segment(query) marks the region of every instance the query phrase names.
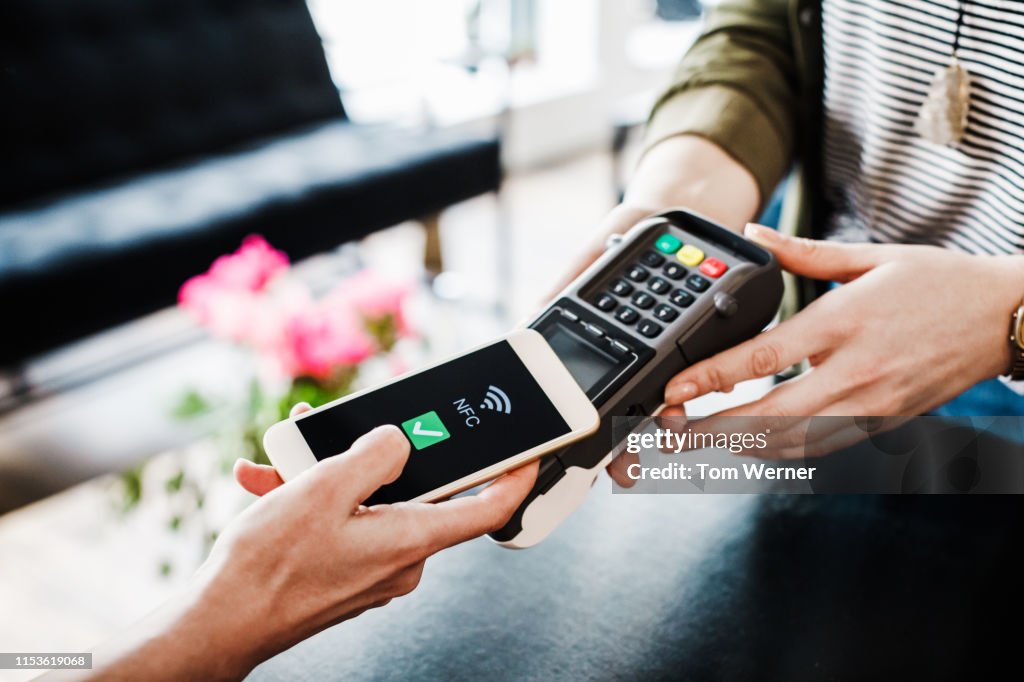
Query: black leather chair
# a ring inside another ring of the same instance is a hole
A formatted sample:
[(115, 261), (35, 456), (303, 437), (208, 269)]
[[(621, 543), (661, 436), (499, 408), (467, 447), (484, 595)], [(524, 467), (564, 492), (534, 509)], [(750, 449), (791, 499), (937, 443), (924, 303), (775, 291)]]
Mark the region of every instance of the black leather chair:
[(499, 188), (501, 178), (498, 135), (437, 130), (424, 132), (353, 124), (348, 120), (324, 58), (321, 42), (303, 0), (6, 0), (0, 4), (0, 329), (0, 367), (12, 366), (42, 352), (173, 303), (178, 285), (255, 231), (298, 259), (402, 221), (430, 215), (455, 202)]

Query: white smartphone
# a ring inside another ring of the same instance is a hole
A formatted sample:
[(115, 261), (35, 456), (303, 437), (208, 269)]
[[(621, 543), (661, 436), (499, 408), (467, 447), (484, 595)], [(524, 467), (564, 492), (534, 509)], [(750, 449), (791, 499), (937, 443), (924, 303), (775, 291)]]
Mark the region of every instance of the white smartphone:
[(342, 453), (361, 435), (382, 424), (398, 424), (410, 442), (410, 457), (399, 479), (379, 489), (365, 504), (441, 500), (480, 484), (594, 432), (600, 423), (597, 411), (543, 337), (534, 330), (524, 329), (425, 369), (409, 373), (380, 386), (350, 395), (272, 426), (264, 436), (264, 446), (271, 461), (286, 481), (326, 458)]

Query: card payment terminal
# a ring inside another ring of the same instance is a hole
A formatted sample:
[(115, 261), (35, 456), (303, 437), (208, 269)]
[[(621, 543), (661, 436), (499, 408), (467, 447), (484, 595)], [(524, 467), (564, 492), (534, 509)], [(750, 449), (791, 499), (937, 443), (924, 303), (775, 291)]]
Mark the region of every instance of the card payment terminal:
[(685, 367), (755, 336), (772, 320), (782, 299), (782, 275), (772, 254), (735, 233), (689, 211), (674, 210), (642, 220), (558, 295), (554, 303), (528, 325), (542, 334), (594, 404), (603, 420), (597, 433), (542, 459), (537, 484), (508, 524), (490, 536), (508, 548), (530, 547), (548, 536), (583, 500), (613, 451), (612, 416), (648, 416), (660, 409), (665, 383)]

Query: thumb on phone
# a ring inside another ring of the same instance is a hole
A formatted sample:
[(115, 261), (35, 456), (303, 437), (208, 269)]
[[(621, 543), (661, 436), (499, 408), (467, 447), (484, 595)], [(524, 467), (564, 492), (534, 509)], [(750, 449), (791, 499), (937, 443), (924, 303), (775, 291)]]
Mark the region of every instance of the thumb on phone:
[[(236, 480), (243, 489), (252, 494), (261, 497), (282, 485), (284, 481), (273, 466), (258, 464), (246, 459), (239, 458), (234, 464), (233, 473)], [(296, 404), (291, 408), (289, 416), (293, 417), (313, 409), (309, 403), (301, 402)]]
[(376, 428), (357, 439), (347, 451), (324, 460), (306, 472), (329, 481), (329, 485), (324, 487), (325, 494), (332, 497), (331, 504), (342, 504), (354, 510), (377, 490), (381, 487), (396, 480), (402, 472), (410, 453), (410, 444), (401, 430), (395, 425), (385, 425)]

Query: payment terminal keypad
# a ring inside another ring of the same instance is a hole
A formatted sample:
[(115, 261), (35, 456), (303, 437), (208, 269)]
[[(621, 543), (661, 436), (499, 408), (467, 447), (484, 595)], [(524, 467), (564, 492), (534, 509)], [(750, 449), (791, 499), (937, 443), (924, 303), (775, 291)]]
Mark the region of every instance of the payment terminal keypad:
[(625, 263), (602, 285), (596, 287), (587, 299), (598, 310), (632, 332), (649, 339), (657, 338), (691, 306), (702, 296), (711, 296), (714, 286), (739, 259), (713, 243), (709, 243), (667, 225), (664, 231), (650, 237), (650, 244), (639, 252), (635, 258)]

